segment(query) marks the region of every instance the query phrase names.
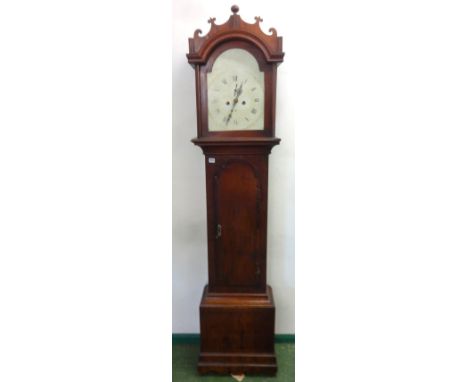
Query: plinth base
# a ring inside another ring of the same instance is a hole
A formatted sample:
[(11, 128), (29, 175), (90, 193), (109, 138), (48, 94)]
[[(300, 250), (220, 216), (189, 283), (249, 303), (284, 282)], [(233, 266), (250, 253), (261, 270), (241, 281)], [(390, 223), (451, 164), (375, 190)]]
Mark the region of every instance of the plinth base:
[(276, 356), (274, 350), (274, 325), (275, 309), (271, 287), (267, 286), (267, 292), (262, 294), (240, 293), (236, 294), (218, 293), (208, 293), (207, 285), (204, 290), (200, 308), (200, 325), (201, 331), (200, 352), (198, 366), (198, 373), (203, 374), (209, 373), (226, 374), (260, 374), (275, 375), (277, 370)]

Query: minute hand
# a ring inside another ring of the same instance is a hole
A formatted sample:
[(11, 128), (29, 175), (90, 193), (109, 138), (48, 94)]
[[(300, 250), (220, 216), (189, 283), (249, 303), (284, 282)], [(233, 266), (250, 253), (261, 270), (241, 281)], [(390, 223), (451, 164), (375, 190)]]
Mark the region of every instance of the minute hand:
[(231, 118), (235, 107), (238, 102), (238, 99), (239, 97), (242, 93), (242, 88), (243, 84), (241, 84), (239, 88), (234, 90), (236, 97), (234, 98), (232, 107), (230, 111), (230, 113), (226, 121), (226, 126), (227, 126)]

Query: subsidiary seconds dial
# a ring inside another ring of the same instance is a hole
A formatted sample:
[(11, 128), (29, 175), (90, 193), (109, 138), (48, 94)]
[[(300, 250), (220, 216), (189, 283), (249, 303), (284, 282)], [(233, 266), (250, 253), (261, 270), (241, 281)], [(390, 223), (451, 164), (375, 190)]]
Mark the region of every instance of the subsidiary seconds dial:
[(213, 66), (212, 72), (208, 74), (208, 97), (209, 131), (250, 130), (264, 130), (264, 94), (263, 73), (259, 69), (258, 64), (253, 56), (245, 50), (239, 49), (230, 49), (220, 55)]

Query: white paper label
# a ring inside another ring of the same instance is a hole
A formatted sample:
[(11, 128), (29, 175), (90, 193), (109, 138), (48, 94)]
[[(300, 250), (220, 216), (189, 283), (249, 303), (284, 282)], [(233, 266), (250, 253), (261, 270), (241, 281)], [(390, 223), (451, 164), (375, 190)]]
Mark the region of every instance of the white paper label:
[(211, 163), (215, 163), (215, 158), (208, 158), (208, 162)]

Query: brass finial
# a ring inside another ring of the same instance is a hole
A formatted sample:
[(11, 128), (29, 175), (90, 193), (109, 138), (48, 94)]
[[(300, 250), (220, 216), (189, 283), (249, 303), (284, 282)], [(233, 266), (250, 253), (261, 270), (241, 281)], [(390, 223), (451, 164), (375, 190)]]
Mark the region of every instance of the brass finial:
[(234, 4), (231, 8), (231, 11), (235, 14), (237, 14), (239, 10), (239, 6), (235, 5)]

